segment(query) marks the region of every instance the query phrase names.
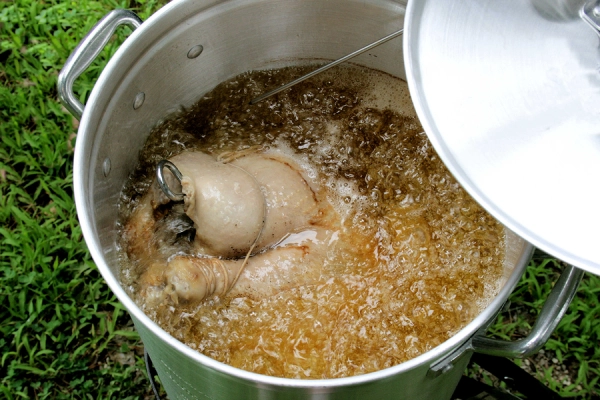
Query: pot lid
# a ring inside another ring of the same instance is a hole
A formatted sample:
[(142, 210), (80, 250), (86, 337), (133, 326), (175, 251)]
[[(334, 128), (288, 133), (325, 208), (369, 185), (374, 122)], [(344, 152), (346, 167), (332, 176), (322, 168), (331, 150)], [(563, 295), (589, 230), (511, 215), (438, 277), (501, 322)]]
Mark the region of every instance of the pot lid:
[[(415, 107), (425, 130), (441, 158), (465, 189), (497, 219), (542, 250), (576, 266), (600, 275), (600, 52), (598, 30), (591, 27), (600, 21), (600, 0), (586, 4), (570, 0), (454, 0), (422, 0), (409, 2), (405, 23), (404, 52), (408, 82)], [(588, 22), (580, 14), (587, 14)]]

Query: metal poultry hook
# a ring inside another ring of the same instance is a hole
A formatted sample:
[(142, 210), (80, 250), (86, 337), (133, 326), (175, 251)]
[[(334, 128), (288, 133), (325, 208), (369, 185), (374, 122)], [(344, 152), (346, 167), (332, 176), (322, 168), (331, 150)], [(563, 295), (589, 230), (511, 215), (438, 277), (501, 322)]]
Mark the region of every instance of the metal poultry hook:
[(173, 174), (180, 184), (183, 176), (176, 166), (171, 162), (167, 160), (161, 160), (157, 166), (156, 172), (158, 184), (161, 189), (170, 200), (175, 201), (183, 201), (185, 194), (181, 193), (174, 193), (168, 186), (164, 177), (163, 170), (166, 166)]

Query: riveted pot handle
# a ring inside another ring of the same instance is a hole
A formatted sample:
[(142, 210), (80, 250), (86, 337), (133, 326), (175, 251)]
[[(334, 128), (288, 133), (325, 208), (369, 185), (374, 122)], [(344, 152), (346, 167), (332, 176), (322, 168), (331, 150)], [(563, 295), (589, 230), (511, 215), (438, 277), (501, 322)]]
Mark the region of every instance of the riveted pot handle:
[(118, 9), (110, 12), (101, 19), (90, 31), (78, 45), (69, 57), (66, 62), (58, 77), (58, 88), (59, 98), (72, 115), (80, 119), (84, 110), (84, 106), (76, 97), (73, 92), (73, 83), (90, 65), (103, 49), (119, 26), (123, 25), (127, 25), (135, 29), (142, 25), (142, 20), (134, 13), (128, 10)]
[(479, 353), (502, 357), (517, 358), (524, 358), (537, 352), (546, 342), (564, 315), (577, 290), (579, 284), (583, 276), (583, 271), (570, 265), (566, 267), (546, 300), (542, 309), (528, 336), (524, 338), (513, 342), (489, 338), (482, 335), (477, 335), (472, 338), (471, 343), (472, 350)]

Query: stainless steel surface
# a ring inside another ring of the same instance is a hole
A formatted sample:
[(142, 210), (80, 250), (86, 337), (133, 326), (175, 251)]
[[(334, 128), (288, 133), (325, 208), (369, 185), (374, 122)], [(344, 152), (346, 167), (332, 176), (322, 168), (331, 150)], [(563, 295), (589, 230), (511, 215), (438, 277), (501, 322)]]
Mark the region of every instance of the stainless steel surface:
[(64, 105), (77, 119), (81, 119), (84, 108), (83, 104), (76, 97), (73, 92), (73, 83), (90, 65), (100, 53), (118, 27), (122, 25), (127, 25), (135, 29), (141, 25), (142, 21), (135, 13), (127, 10), (115, 10), (109, 13), (96, 24), (79, 44), (66, 61), (58, 77), (58, 92), (60, 100)]
[(164, 177), (163, 171), (166, 166), (169, 169), (177, 180), (181, 183), (183, 176), (177, 167), (171, 162), (167, 160), (161, 160), (157, 165), (156, 170), (156, 174), (158, 185), (168, 198), (174, 201), (181, 201), (184, 197), (184, 193), (174, 193), (169, 187)]
[(136, 110), (142, 106), (145, 100), (145, 93), (143, 92), (138, 92), (135, 97), (133, 103), (133, 109)]
[(187, 54), (187, 57), (191, 59), (198, 57), (202, 52), (203, 50), (203, 46), (201, 45), (196, 45), (189, 50)]
[(466, 190), (493, 215), (512, 230), (546, 252), (576, 266), (596, 274), (600, 273), (599, 214), (600, 184), (600, 66), (599, 35), (578, 16), (584, 1), (496, 0), (425, 0), (409, 2), (404, 39), (404, 51), (408, 82), (415, 107), (426, 132), (441, 158)]
[(528, 336), (522, 339), (512, 342), (489, 338), (482, 335), (476, 335), (472, 340), (472, 349), (477, 352), (497, 356), (515, 358), (522, 358), (527, 357), (537, 352), (546, 342), (555, 329), (567, 310), (570, 303), (576, 292), (584, 273), (583, 271), (572, 266), (568, 266), (564, 270), (548, 297)]
[(351, 59), (386, 42), (403, 34), (403, 29), (400, 30), (395, 32), (380, 39), (355, 51), (321, 67), (290, 82), (257, 97), (251, 100), (249, 104), (255, 104), (271, 96), (289, 88), (301, 82), (327, 70)]
[[(471, 342), (467, 341), (448, 355), (432, 364), (431, 364), (427, 374), (428, 378), (434, 379), (454, 371), (458, 368), (463, 372), (465, 368), (462, 366), (461, 362), (466, 354), (472, 354), (472, 349)], [(487, 326), (480, 328), (480, 334), (484, 334), (487, 329)]]
[[(91, 253), (106, 282), (130, 313), (167, 391), (171, 398), (236, 399), (278, 398), (293, 399), (449, 399), (470, 357), (470, 352), (462, 352), (455, 358), (456, 366), (434, 378), (427, 375), (430, 367), (465, 345), (472, 336), (493, 319), (518, 281), (532, 252), (530, 245), (507, 229), (505, 284), (489, 306), (468, 325), (448, 340), (423, 355), (393, 367), (369, 374), (341, 379), (299, 380), (263, 376), (234, 368), (204, 356), (175, 339), (157, 325), (135, 304), (119, 281), (118, 230), (118, 200), (125, 181), (135, 165), (138, 153), (152, 127), (172, 113), (190, 105), (220, 82), (252, 69), (271, 68), (340, 57), (372, 39), (402, 28), (406, 3), (392, 0), (200, 0), (180, 0), (171, 2), (145, 22), (125, 41), (103, 71), (91, 94), (81, 119), (74, 160), (74, 192), (82, 231)], [(355, 58), (355, 62), (401, 78), (405, 78), (401, 41), (390, 41)], [(143, 106), (133, 110), (132, 101), (139, 92), (146, 93)], [(190, 59), (187, 55), (190, 49), (200, 44), (204, 48), (198, 57)], [(110, 174), (102, 170), (105, 159), (111, 160)]]
[(600, 34), (600, 0), (590, 0), (585, 3), (581, 10), (581, 17), (594, 29)]

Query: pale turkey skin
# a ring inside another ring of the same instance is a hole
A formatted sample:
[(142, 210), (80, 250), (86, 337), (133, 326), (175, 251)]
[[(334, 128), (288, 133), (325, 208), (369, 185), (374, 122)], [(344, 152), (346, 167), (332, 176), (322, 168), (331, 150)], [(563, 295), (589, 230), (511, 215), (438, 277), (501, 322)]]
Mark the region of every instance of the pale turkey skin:
[(200, 152), (184, 152), (170, 159), (182, 173), (181, 189), (184, 194), (184, 211), (194, 222), (198, 251), (206, 255), (231, 258), (245, 256), (249, 249), (261, 232), (266, 215), (265, 201), (259, 182), (243, 169), (229, 163), (220, 162), (210, 155)]
[(257, 299), (264, 298), (295, 287), (312, 284), (322, 279), (321, 267), (325, 261), (327, 250), (336, 244), (340, 219), (328, 201), (305, 178), (300, 167), (285, 155), (256, 153), (243, 154), (229, 162), (223, 162), (208, 154), (189, 151), (169, 159), (182, 172), (181, 188), (172, 178), (167, 180), (173, 191), (181, 190), (184, 194), (183, 210), (193, 223), (196, 233), (186, 251), (174, 251), (159, 239), (159, 207), (169, 202), (154, 182), (152, 189), (144, 196), (128, 221), (124, 230), (127, 254), (141, 267), (140, 291), (146, 302), (154, 305), (171, 301), (198, 302), (214, 296), (244, 296)]
[[(301, 286), (313, 284), (322, 279), (321, 267), (325, 259), (325, 253), (319, 250), (331, 242), (333, 232), (316, 227), (320, 240), (305, 240), (273, 248), (249, 258), (247, 263), (241, 272), (244, 263), (244, 259), (230, 260), (224, 260), (216, 258), (206, 258), (191, 256), (176, 256), (167, 264), (164, 273), (167, 283), (171, 285), (178, 298), (187, 301), (199, 301), (212, 296), (249, 297), (255, 299), (259, 299), (272, 296), (282, 291)], [(233, 278), (240, 273), (236, 283)]]

